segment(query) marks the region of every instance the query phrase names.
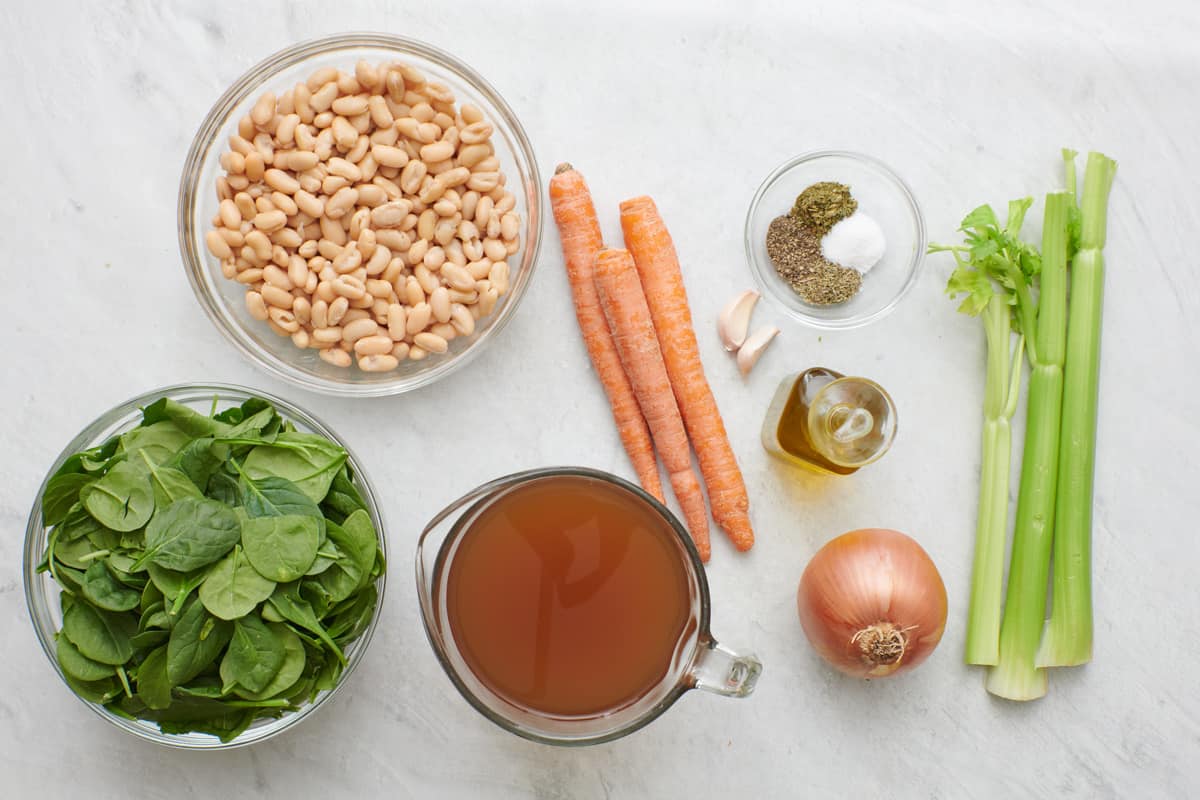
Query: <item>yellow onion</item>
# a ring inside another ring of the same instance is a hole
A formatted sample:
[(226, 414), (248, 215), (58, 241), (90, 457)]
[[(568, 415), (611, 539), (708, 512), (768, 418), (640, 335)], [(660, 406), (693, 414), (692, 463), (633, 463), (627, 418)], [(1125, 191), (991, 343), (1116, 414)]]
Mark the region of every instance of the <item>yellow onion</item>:
[(809, 562), (800, 581), (797, 598), (800, 621), (808, 639), (823, 659), (845, 674), (866, 678), (886, 677), (917, 666), (935, 649), (943, 634), (947, 612), (946, 591), (939, 572), (925, 550), (911, 537), (891, 529), (862, 529), (846, 533), (825, 544)]

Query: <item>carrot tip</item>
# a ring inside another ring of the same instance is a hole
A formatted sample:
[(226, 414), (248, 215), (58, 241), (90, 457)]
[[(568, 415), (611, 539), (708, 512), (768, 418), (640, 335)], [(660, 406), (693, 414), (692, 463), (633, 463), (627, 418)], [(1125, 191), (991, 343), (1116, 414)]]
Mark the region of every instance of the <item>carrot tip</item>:
[(565, 173), (563, 172), (573, 171), (574, 167), (568, 162), (559, 163), (555, 169), (554, 175)]

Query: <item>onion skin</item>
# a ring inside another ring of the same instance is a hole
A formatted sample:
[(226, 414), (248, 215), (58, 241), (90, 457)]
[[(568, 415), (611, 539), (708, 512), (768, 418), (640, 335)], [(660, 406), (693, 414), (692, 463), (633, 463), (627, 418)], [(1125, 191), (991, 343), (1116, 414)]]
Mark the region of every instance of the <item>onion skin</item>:
[(860, 678), (878, 678), (898, 674), (919, 665), (935, 648), (943, 635), (947, 613), (947, 596), (941, 576), (925, 550), (913, 538), (894, 530), (874, 528), (851, 531), (828, 542), (812, 557), (800, 580), (797, 599), (800, 622), (809, 641), (823, 659), (843, 673)]

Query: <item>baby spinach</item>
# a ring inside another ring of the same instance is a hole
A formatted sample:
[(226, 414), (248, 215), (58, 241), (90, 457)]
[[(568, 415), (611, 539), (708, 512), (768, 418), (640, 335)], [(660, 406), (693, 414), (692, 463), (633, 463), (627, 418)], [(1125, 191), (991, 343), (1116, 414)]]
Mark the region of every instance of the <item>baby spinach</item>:
[(169, 645), (158, 647), (147, 655), (139, 667), (136, 675), (137, 694), (148, 709), (164, 709), (170, 706), (172, 699), (172, 685), (168, 677), (167, 667), (169, 656)]
[(334, 477), (328, 493), (322, 503), (322, 509), (327, 517), (339, 523), (356, 510), (366, 509), (366, 505), (359, 492), (352, 482), (348, 465), (343, 464)]
[(137, 454), (145, 461), (149, 474), (157, 508), (164, 508), (177, 500), (187, 497), (202, 497), (203, 493), (199, 489), (183, 471), (175, 467), (160, 465), (151, 460), (144, 449)]
[(193, 599), (185, 608), (170, 634), (167, 647), (167, 676), (172, 686), (185, 684), (214, 662), (230, 640), (233, 630), (232, 623), (211, 616), (199, 599)]
[(321, 624), (318, 616), (309, 602), (301, 596), (298, 582), (279, 586), (271, 596), (269, 602), (271, 607), (284, 619), (316, 635), (341, 662), (345, 663), (345, 656)]
[(214, 566), (200, 586), (199, 599), (210, 613), (225, 620), (234, 620), (246, 616), (271, 595), (276, 585), (274, 581), (264, 577), (253, 567), (240, 546), (235, 546), (232, 552)]
[(314, 562), (319, 547), (321, 526), (316, 517), (290, 514), (285, 516), (251, 517), (243, 520), (241, 526), (241, 541), (247, 557), (259, 573), (273, 581), (286, 582), (302, 577)]
[(266, 627), (283, 644), (284, 658), (278, 670), (263, 689), (257, 692), (238, 685), (233, 691), (246, 700), (261, 701), (276, 697), (291, 688), (297, 681), (303, 672), (306, 661), (304, 646), (300, 639), (292, 630), (282, 623), (269, 623)]
[(91, 660), (110, 665), (122, 665), (132, 657), (133, 648), (129, 638), (137, 632), (137, 624), (130, 615), (102, 611), (85, 602), (76, 602), (65, 610), (63, 618), (63, 633), (82, 654)]
[(150, 561), (170, 569), (186, 571), (210, 564), (232, 549), (241, 535), (237, 517), (225, 504), (207, 498), (187, 497), (173, 503), (155, 515), (146, 529), (146, 549), (138, 563)]
[(92, 660), (80, 653), (77, 647), (64, 635), (60, 633), (56, 638), (56, 654), (58, 662), (63, 671), (79, 680), (86, 681), (94, 681), (101, 680), (115, 674), (115, 666)]
[(272, 443), (254, 447), (247, 456), (243, 465), (245, 471), (251, 478), (282, 477), (291, 481), (315, 502), (319, 503), (327, 494), (335, 476), (347, 457), (344, 449), (320, 435), (284, 431), (278, 434)]
[(150, 426), (165, 420), (170, 421), (190, 438), (199, 438), (220, 435), (226, 433), (230, 426), (212, 417), (206, 416), (172, 399), (162, 398), (143, 409), (143, 423)]
[(92, 476), (82, 473), (67, 473), (54, 476), (48, 482), (42, 496), (42, 507), (43, 521), (45, 525), (57, 525), (66, 519), (78, 500), (81, 488), (93, 480)]
[(130, 456), (139, 455), (156, 464), (166, 463), (186, 444), (193, 438), (169, 420), (165, 420), (150, 425), (137, 427), (120, 436), (118, 452)]
[(375, 582), (385, 569), (375, 530), (342, 448), (318, 435), (298, 432), (268, 401), (256, 398), (208, 415), (166, 398), (143, 408), (141, 424), (112, 437), (99, 446), (70, 455), (47, 483), (41, 503), (48, 543), (38, 568), (60, 584), (63, 625), (56, 638), (56, 655), (65, 680), (77, 694), (119, 716), (155, 722), (164, 732), (200, 732), (231, 741), (257, 719), (290, 712), (338, 683), (345, 663), (344, 650), (369, 626), (379, 602)]
[(283, 639), (275, 634), (270, 627), (255, 615), (249, 615), (235, 622), (233, 636), (220, 667), (220, 675), (225, 687), (231, 690), (236, 684), (251, 692), (260, 692), (264, 690), (282, 667), (286, 653)]
[(208, 569), (202, 567), (188, 572), (182, 572), (165, 568), (151, 562), (147, 567), (151, 580), (159, 589), (165, 600), (169, 601), (166, 609), (169, 614), (177, 614), (190, 593), (204, 582), (208, 573)]
[(211, 438), (193, 439), (179, 451), (169, 465), (179, 469), (198, 487), (206, 487), (211, 477), (229, 460), (229, 447)]
[(98, 608), (119, 612), (128, 611), (136, 607), (140, 601), (140, 592), (118, 581), (104, 561), (99, 559), (92, 562), (85, 572), (79, 586), (83, 597)]
[(298, 488), (296, 484), (285, 478), (270, 476), (256, 480), (243, 474), (239, 483), (241, 503), (251, 517), (262, 517), (295, 515), (308, 516), (318, 520), (323, 529), (324, 518), (320, 509), (316, 502)]
[(154, 510), (154, 496), (146, 469), (135, 462), (120, 461), (98, 480), (81, 488), (80, 495), (84, 507), (98, 521), (111, 530), (122, 532), (136, 530), (146, 524)]

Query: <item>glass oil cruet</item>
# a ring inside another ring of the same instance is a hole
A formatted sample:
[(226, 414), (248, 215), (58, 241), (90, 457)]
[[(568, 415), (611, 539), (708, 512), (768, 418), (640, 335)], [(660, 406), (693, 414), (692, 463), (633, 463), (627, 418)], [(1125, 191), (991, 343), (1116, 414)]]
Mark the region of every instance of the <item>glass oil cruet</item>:
[(762, 443), (769, 453), (783, 460), (825, 473), (848, 475), (880, 458), (889, 448), (896, 432), (896, 409), (888, 393), (874, 381), (860, 377), (848, 377), (827, 368), (815, 367), (783, 379), (768, 410), (762, 431)]

